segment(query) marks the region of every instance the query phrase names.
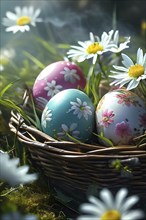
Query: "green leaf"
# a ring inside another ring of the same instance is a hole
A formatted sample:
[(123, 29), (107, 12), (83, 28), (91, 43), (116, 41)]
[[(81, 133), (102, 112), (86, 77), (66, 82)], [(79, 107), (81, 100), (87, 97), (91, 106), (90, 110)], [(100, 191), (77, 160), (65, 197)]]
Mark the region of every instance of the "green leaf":
[(62, 43), (61, 45), (61, 43), (56, 46), (60, 49), (69, 49), (70, 47), (70, 45), (68, 44), (64, 44)]
[(109, 146), (113, 147), (114, 146), (112, 142), (113, 141), (111, 141), (107, 138), (103, 136), (103, 132), (101, 132), (100, 135), (95, 133), (93, 133), (93, 134), (102, 140), (106, 142)]
[(56, 55), (57, 53), (57, 52), (53, 44), (51, 43), (53, 42), (46, 41), (40, 38), (36, 38), (37, 41), (46, 49), (52, 54)]
[(12, 101), (8, 99), (0, 99), (0, 104), (8, 108), (15, 110), (22, 115), (25, 119), (26, 120), (28, 121), (28, 117), (24, 111), (23, 109), (22, 109)]
[(24, 51), (24, 55), (27, 57), (39, 67), (42, 69), (46, 68), (45, 67), (45, 66), (42, 62), (32, 55), (26, 51)]
[(39, 118), (36, 112), (36, 111), (33, 99), (32, 95), (30, 93), (30, 97), (32, 104), (33, 110), (35, 118), (35, 122), (36, 120), (35, 125), (39, 130), (42, 130), (41, 125), (41, 123)]
[(2, 98), (2, 97), (7, 91), (8, 90), (14, 85), (14, 83), (18, 82), (19, 80), (19, 79), (15, 81), (10, 83), (6, 86), (4, 88), (0, 93), (0, 98)]

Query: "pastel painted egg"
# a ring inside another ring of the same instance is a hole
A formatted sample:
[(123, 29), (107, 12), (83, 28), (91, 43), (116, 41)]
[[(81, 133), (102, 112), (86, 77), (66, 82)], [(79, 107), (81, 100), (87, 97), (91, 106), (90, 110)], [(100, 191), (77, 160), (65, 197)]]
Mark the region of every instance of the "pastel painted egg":
[(56, 138), (54, 139), (68, 140), (72, 141), (72, 140), (76, 139), (80, 141), (85, 142), (89, 140), (91, 136), (94, 127), (95, 119), (95, 109), (89, 97), (83, 92), (77, 89), (68, 89), (60, 92), (50, 99), (45, 108), (43, 111), (41, 119), (42, 130), (46, 133), (52, 137)]
[[(143, 134), (146, 129), (146, 107), (144, 101), (138, 96), (132, 92), (125, 89), (117, 89), (119, 90), (114, 90), (104, 95), (98, 104), (96, 111), (96, 121), (97, 131), (99, 135), (102, 131), (104, 136), (105, 137), (112, 141), (114, 145), (128, 144), (132, 144), (132, 139), (137, 136)], [(100, 140), (100, 142), (102, 142), (103, 143), (104, 142)]]
[(65, 89), (73, 88), (77, 89), (78, 88), (82, 89), (84, 88), (86, 84), (86, 80), (84, 75), (82, 71), (75, 63), (67, 61), (59, 61), (49, 65), (41, 71), (41, 72), (36, 79), (33, 86), (32, 93), (37, 107), (43, 110), (45, 106), (50, 99), (56, 94), (61, 91)]

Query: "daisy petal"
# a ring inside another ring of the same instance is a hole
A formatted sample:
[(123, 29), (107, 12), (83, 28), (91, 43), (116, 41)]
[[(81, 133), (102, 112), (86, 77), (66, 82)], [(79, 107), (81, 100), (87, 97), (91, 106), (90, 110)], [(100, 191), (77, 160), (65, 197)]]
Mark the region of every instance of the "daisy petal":
[(6, 11), (6, 16), (11, 20), (16, 20), (17, 18), (17, 16), (13, 13), (8, 11), (7, 13)]
[(128, 210), (129, 209), (138, 202), (139, 198), (136, 196), (133, 196), (129, 197), (121, 207), (121, 211), (124, 212)]
[(127, 90), (131, 90), (137, 87), (139, 83), (140, 82), (134, 79), (132, 80), (131, 81), (128, 85)]
[(21, 8), (19, 7), (15, 7), (15, 10), (18, 17), (22, 16), (21, 15)]
[(100, 198), (103, 200), (107, 207), (107, 208), (111, 209), (109, 208), (113, 208), (113, 198), (112, 193), (107, 189), (105, 189), (101, 191), (100, 194)]
[(85, 212), (86, 214), (86, 212), (90, 214), (97, 215), (97, 214), (101, 215), (102, 213), (100, 209), (98, 209), (96, 205), (91, 204), (91, 205), (87, 203), (88, 204), (82, 204), (80, 207), (81, 211)]
[(119, 208), (120, 210), (121, 204), (122, 206), (123, 201), (127, 195), (128, 194), (128, 190), (126, 188), (122, 188), (124, 189), (119, 190), (117, 194), (116, 193), (115, 204), (118, 210)]
[(76, 219), (79, 220), (99, 220), (101, 219), (96, 217), (95, 215), (95, 217), (88, 215), (90, 216), (81, 216)]
[(142, 66), (143, 62), (143, 53), (142, 49), (139, 48), (137, 52), (137, 64), (141, 64)]
[(128, 71), (128, 69), (122, 66), (117, 66), (113, 65), (114, 68), (118, 70), (120, 70), (126, 72)]
[(124, 66), (128, 68), (132, 65), (134, 65), (133, 61), (125, 54), (122, 54), (123, 61), (122, 62)]
[(35, 12), (34, 16), (32, 17), (37, 18), (40, 14), (41, 10), (39, 9), (38, 8)]
[(131, 211), (127, 213), (126, 212), (124, 216), (123, 214), (123, 220), (125, 219), (126, 220), (126, 219), (131, 220), (138, 220), (144, 218), (144, 213), (140, 210), (133, 210), (135, 211)]
[(97, 208), (103, 211), (105, 211), (104, 204), (105, 203), (103, 203), (98, 199), (92, 196), (90, 196), (89, 199), (90, 202), (97, 206)]

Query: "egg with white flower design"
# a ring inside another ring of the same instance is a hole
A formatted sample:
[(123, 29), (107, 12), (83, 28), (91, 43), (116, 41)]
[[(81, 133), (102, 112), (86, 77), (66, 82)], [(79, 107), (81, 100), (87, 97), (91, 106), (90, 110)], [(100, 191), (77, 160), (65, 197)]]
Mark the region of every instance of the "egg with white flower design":
[(78, 140), (82, 142), (85, 142), (89, 140), (92, 134), (94, 128), (95, 118), (95, 109), (89, 97), (83, 92), (77, 89), (68, 89), (60, 92), (50, 99), (47, 104), (44, 110), (43, 111), (41, 119), (42, 130), (49, 135), (54, 138), (60, 140), (69, 140), (71, 141)]
[(55, 95), (59, 92), (65, 89), (73, 88), (77, 89), (78, 88), (82, 89), (84, 88), (86, 84), (86, 80), (84, 75), (82, 71), (75, 63), (67, 61), (59, 61), (53, 63), (49, 65), (41, 71), (41, 72), (37, 77), (34, 83), (32, 91), (35, 102), (38, 108), (43, 109), (49, 100)]
[[(114, 145), (131, 144), (133, 144), (133, 138), (143, 134), (146, 129), (146, 107), (144, 101), (137, 95), (132, 92), (125, 89), (119, 89), (111, 91), (105, 94), (99, 102), (96, 111), (96, 123), (97, 131), (100, 136), (101, 132), (105, 138), (111, 140)], [(105, 141), (99, 139), (101, 143), (102, 143), (106, 145)]]

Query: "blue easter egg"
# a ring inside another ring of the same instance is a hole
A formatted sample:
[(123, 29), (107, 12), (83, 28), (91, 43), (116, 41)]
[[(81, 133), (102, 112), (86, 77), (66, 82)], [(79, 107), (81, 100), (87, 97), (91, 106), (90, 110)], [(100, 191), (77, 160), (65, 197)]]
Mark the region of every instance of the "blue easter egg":
[(47, 134), (56, 139), (61, 140), (68, 140), (72, 141), (76, 140), (76, 139), (80, 141), (85, 142), (89, 140), (92, 134), (93, 128), (94, 130), (95, 114), (95, 109), (89, 97), (83, 92), (77, 89), (68, 89), (60, 92), (50, 99), (45, 108), (43, 111), (41, 119), (42, 130)]

